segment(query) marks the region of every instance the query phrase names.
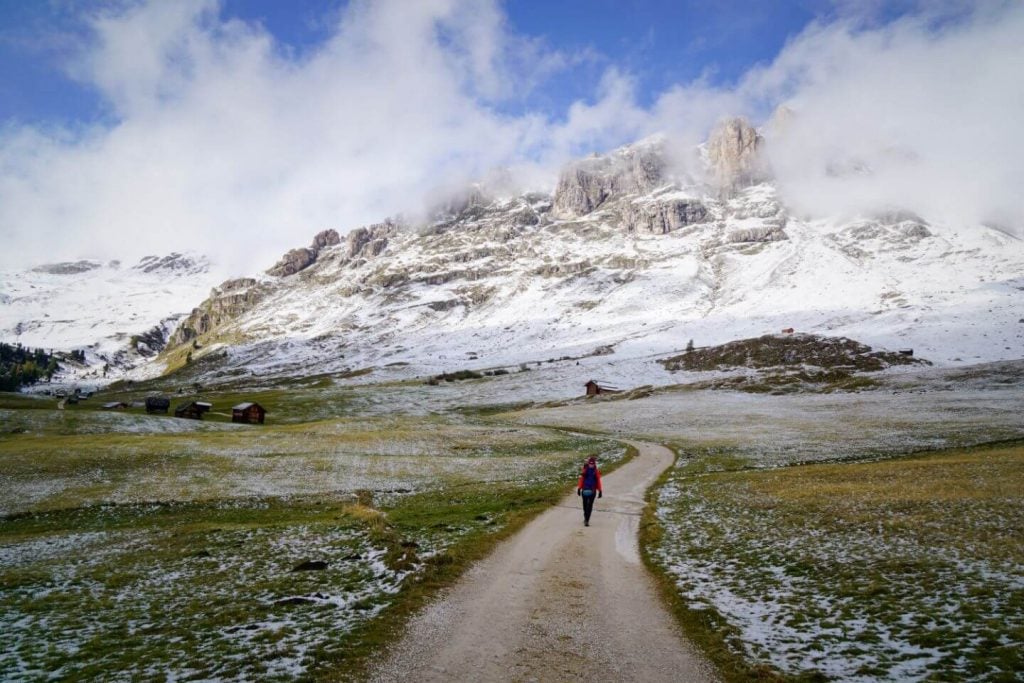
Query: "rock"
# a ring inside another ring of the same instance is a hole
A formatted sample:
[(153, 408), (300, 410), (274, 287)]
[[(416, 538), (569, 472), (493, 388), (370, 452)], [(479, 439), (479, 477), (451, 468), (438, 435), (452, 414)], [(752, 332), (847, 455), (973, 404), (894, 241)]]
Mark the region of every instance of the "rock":
[(239, 278), (226, 281), (219, 286), (212, 289), (208, 298), (178, 325), (168, 340), (167, 347), (172, 348), (191, 341), (253, 309), (265, 297), (265, 288), (258, 285), (254, 278)]
[(274, 605), (284, 606), (288, 606), (312, 604), (316, 602), (314, 599), (296, 596), (280, 599), (274, 602)]
[(623, 222), (628, 232), (644, 232), (654, 234), (666, 234), (688, 225), (711, 221), (711, 216), (707, 208), (701, 201), (694, 199), (675, 199), (666, 201), (639, 202), (627, 203), (623, 210)]
[(168, 341), (163, 325), (156, 325), (145, 332), (135, 335), (131, 339), (135, 351), (144, 357), (151, 357), (156, 355), (166, 347)]
[(346, 251), (349, 259), (364, 258), (370, 258), (381, 255), (386, 247), (389, 239), (398, 231), (399, 225), (389, 220), (382, 223), (356, 229), (349, 233), (346, 240)]
[(706, 144), (711, 182), (725, 194), (731, 194), (738, 190), (761, 181), (766, 177), (763, 161), (759, 152), (763, 140), (754, 128), (743, 118), (739, 117), (721, 121), (712, 133)]
[(205, 258), (188, 256), (177, 252), (174, 252), (164, 257), (148, 256), (142, 258), (132, 269), (148, 273), (159, 273), (171, 275), (180, 275), (199, 274), (207, 272), (209, 268), (209, 263)]
[(727, 237), (727, 241), (731, 243), (762, 242), (770, 242), (787, 240), (788, 237), (782, 227), (775, 225), (767, 225), (760, 227), (731, 231)]
[(429, 302), (427, 306), (435, 311), (442, 312), (451, 310), (463, 304), (463, 302), (457, 299), (450, 299), (446, 300)]
[(84, 273), (101, 267), (100, 263), (93, 261), (81, 260), (76, 262), (66, 262), (40, 265), (31, 269), (32, 272), (60, 275), (70, 275)]
[(316, 262), (321, 251), (326, 248), (340, 243), (340, 237), (336, 230), (328, 229), (316, 234), (310, 247), (293, 249), (287, 252), (276, 264), (266, 271), (268, 275), (279, 277), (286, 277), (304, 270)]
[(320, 232), (314, 238), (311, 248), (317, 255), (325, 247), (338, 245), (340, 242), (340, 237), (336, 230), (332, 229), (328, 229)]
[(295, 566), (291, 571), (295, 572), (302, 571), (320, 571), (324, 570), (328, 567), (328, 563), (325, 561), (311, 560), (307, 560)]
[(303, 270), (314, 263), (316, 259), (316, 252), (308, 248), (297, 248), (289, 251), (272, 267), (266, 271), (266, 274), (277, 277), (287, 277)]
[(663, 180), (665, 162), (661, 145), (648, 144), (624, 148), (614, 155), (595, 157), (572, 164), (562, 171), (555, 192), (553, 203), (553, 211), (556, 217), (565, 218), (579, 217), (592, 212), (611, 198), (625, 195), (646, 193), (658, 186)]

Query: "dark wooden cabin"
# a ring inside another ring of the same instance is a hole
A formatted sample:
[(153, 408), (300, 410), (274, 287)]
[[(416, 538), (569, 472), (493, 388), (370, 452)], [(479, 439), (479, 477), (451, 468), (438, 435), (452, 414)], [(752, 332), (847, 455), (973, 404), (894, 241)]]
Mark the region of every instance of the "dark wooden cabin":
[(592, 396), (613, 393), (618, 393), (620, 390), (608, 384), (594, 380), (590, 380), (585, 384), (586, 396)]
[(160, 413), (167, 414), (170, 406), (170, 399), (163, 397), (152, 396), (146, 398), (145, 405), (146, 412), (149, 414)]
[(201, 420), (204, 413), (208, 412), (212, 408), (212, 404), (207, 402), (193, 401), (178, 406), (175, 410), (175, 417)]
[(260, 404), (253, 402), (245, 402), (232, 407), (232, 422), (239, 423), (263, 424), (265, 419), (266, 411)]

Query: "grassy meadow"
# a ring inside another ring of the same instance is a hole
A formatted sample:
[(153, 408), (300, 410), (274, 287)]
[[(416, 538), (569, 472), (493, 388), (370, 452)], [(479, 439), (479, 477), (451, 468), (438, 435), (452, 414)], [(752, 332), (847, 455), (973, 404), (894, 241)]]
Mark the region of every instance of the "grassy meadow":
[[(499, 540), (561, 497), (572, 485), (578, 462), (594, 451), (611, 467), (626, 454), (625, 448), (607, 438), (495, 423), (461, 415), (410, 415), (353, 409), (350, 401), (321, 385), (242, 394), (208, 391), (200, 397), (214, 403), (214, 416), (201, 422), (145, 414), (141, 408), (110, 412), (98, 410), (100, 402), (139, 399), (130, 393), (109, 394), (57, 411), (54, 400), (7, 395), (0, 397), (0, 676), (3, 680), (68, 679), (141, 680), (195, 679), (328, 680), (355, 677), (382, 643), (393, 637), (409, 614)], [(233, 425), (220, 407), (255, 398), (270, 410), (267, 425)]]
[(937, 452), (872, 462), (819, 464), (760, 470), (730, 469), (728, 460), (719, 459), (712, 470), (700, 457), (682, 457), (653, 496), (656, 507), (648, 515), (645, 540), (649, 563), (671, 584), (676, 612), (687, 628), (715, 656), (729, 679), (1014, 681), (1024, 669), (1024, 443)]
[[(620, 437), (667, 443), (680, 456), (651, 492), (640, 535), (643, 555), (686, 633), (714, 660), (725, 680), (1019, 680), (1024, 646), (1024, 385), (902, 376), (892, 387), (853, 393), (776, 395), (688, 387), (664, 388), (614, 400), (538, 402), (536, 397), (565, 378), (537, 371), (427, 387), (422, 381), (347, 384), (343, 378), (316, 377), (205, 388), (177, 377), (139, 385), (117, 385), (87, 401), (56, 411), (56, 399), (0, 393), (0, 680), (83, 679), (128, 680), (355, 680), (411, 614), (501, 540), (570, 489), (581, 457), (598, 452), (606, 472), (629, 456)], [(203, 422), (146, 414), (139, 402), (152, 393), (215, 404)], [(267, 425), (232, 425), (230, 406), (251, 399), (268, 409)], [(125, 411), (102, 411), (100, 404), (118, 399), (133, 405)]]

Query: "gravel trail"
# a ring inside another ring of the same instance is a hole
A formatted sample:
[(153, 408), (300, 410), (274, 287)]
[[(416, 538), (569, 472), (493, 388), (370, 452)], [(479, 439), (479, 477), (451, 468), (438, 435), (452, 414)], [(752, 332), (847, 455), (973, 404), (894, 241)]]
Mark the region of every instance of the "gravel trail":
[(658, 445), (635, 442), (640, 455), (604, 478), (604, 497), (596, 502), (590, 527), (584, 528), (580, 500), (573, 494), (508, 539), (412, 621), (405, 637), (390, 649), (370, 675), (372, 681), (562, 681), (594, 677), (618, 681), (715, 681), (714, 670), (683, 637), (662, 603), (639, 558), (637, 535), (645, 491), (672, 462), (672, 453)]

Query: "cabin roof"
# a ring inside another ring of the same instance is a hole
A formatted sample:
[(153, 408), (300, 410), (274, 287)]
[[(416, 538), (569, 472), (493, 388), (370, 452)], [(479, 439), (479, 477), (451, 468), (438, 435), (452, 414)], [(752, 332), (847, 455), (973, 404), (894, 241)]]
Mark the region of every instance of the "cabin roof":
[(193, 403), (196, 407), (206, 409), (211, 409), (213, 406), (213, 404), (209, 402), (194, 401)]
[(121, 406), (126, 406), (127, 404), (123, 402), (119, 401), (113, 401), (115, 402), (110, 402), (103, 404), (102, 408), (113, 408)]
[(244, 402), (237, 405), (233, 406), (232, 410), (245, 410), (253, 406), (259, 407), (260, 409), (264, 409), (258, 403), (252, 402)]

